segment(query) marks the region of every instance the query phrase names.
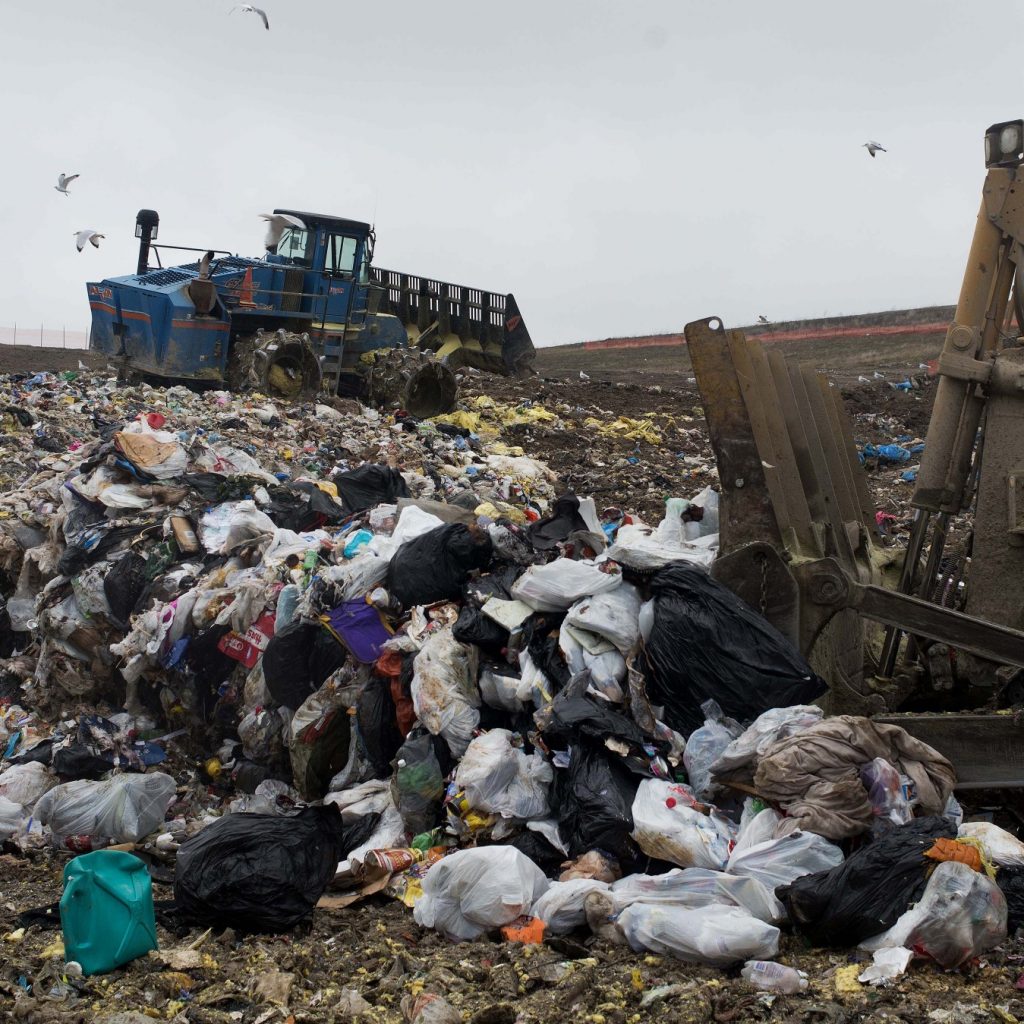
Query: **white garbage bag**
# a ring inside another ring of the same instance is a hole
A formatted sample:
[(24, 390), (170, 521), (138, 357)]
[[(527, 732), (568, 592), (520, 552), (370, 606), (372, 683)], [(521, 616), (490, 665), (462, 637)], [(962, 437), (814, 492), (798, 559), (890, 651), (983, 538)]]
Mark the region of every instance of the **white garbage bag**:
[(779, 838), (760, 843), (739, 852), (733, 851), (726, 869), (729, 873), (756, 878), (774, 893), (776, 887), (789, 884), (802, 875), (833, 869), (843, 861), (843, 854), (839, 847), (815, 833), (796, 831)]
[(35, 809), (35, 816), (42, 824), (47, 825), (58, 840), (77, 835), (108, 839), (115, 843), (136, 842), (155, 830), (163, 823), (167, 809), (174, 798), (176, 787), (174, 780), (166, 774), (156, 772), (143, 774), (122, 774), (103, 781), (76, 780), (51, 789), (40, 798)]
[(988, 859), (998, 867), (1024, 867), (1024, 844), (1010, 833), (989, 822), (977, 821), (979, 822), (966, 822), (960, 825), (957, 832), (957, 838), (972, 838), (980, 842)]
[(432, 866), (423, 879), (423, 895), (414, 907), (414, 920), (422, 926), (436, 929), (450, 939), (464, 941), (475, 939), (485, 931), (507, 925), (521, 915), (530, 913), (534, 902), (547, 890), (549, 883), (542, 871), (527, 857), (514, 847), (497, 845), (457, 851)]
[(678, 907), (638, 903), (624, 909), (616, 921), (633, 950), (672, 955), (682, 961), (720, 967), (727, 967), (740, 961), (771, 959), (777, 954), (780, 933), (778, 928), (758, 920), (739, 908), (716, 904), (694, 909), (682, 909)]
[(455, 641), (450, 628), (431, 635), (414, 659), (414, 674), (411, 686), (411, 694), (416, 714), (428, 731), (445, 739), (453, 755), (459, 759), (463, 756), (479, 723), (481, 698), (476, 682), (478, 671), (478, 648)]
[(776, 830), (784, 818), (780, 813), (769, 807), (765, 807), (753, 798), (747, 797), (744, 802), (735, 844), (730, 856), (734, 857), (738, 854), (752, 847), (776, 838)]
[(589, 671), (590, 679), (588, 690), (613, 703), (620, 703), (624, 698), (622, 687), (627, 675), (626, 662), (619, 650), (609, 641), (604, 638), (563, 623), (559, 631), (559, 647), (563, 654), (571, 677)]
[(639, 635), (640, 596), (637, 588), (629, 584), (623, 584), (611, 591), (582, 599), (570, 608), (565, 621), (568, 625), (601, 637), (615, 646), (622, 653), (626, 655), (635, 644)]
[(504, 729), (494, 729), (474, 739), (468, 746), (455, 774), (455, 785), (463, 791), (471, 808), (509, 818), (524, 820), (547, 817), (550, 813), (549, 792), (553, 777), (553, 767), (537, 752), (529, 756), (511, 744), (512, 733)]
[(657, 779), (644, 779), (639, 785), (632, 808), (634, 823), (633, 837), (645, 854), (685, 867), (701, 867), (721, 870), (726, 866), (735, 826), (714, 809), (709, 815), (694, 808), (695, 798), (687, 787)]
[(618, 531), (614, 543), (606, 552), (607, 558), (639, 571), (648, 571), (660, 569), (673, 562), (681, 561), (707, 569), (714, 563), (718, 549), (718, 535), (714, 534), (690, 541), (666, 519), (662, 523), (656, 530), (643, 523), (622, 525)]
[(673, 869), (661, 875), (630, 875), (612, 883), (609, 891), (617, 911), (636, 903), (647, 903), (678, 906), (689, 909), (715, 904), (739, 906), (758, 919), (770, 923), (776, 923), (785, 919), (785, 908), (769, 889), (757, 879), (701, 868)]
[(30, 810), (44, 793), (57, 784), (57, 780), (44, 765), (38, 762), (12, 765), (0, 774), (0, 797)]
[(511, 595), (537, 611), (564, 611), (581, 599), (612, 591), (621, 585), (622, 578), (617, 566), (604, 562), (604, 568), (588, 561), (575, 561), (567, 559), (559, 559), (543, 565), (531, 567), (512, 585)]
[(518, 695), (519, 689), (522, 683), (519, 677), (500, 674), (490, 669), (485, 669), (480, 672), (479, 685), (483, 700), (488, 706), (496, 709), (515, 713), (523, 710), (525, 703)]
[(30, 816), (28, 811), (21, 805), (0, 795), (0, 842), (4, 842), (21, 831), (27, 823)]
[[(373, 833), (363, 844), (349, 852), (347, 858), (348, 865), (354, 866), (362, 864), (368, 852), (372, 850), (387, 849), (406, 846), (406, 831), (401, 815), (391, 799), (389, 800)], [(340, 870), (346, 865), (343, 861), (339, 868)]]
[(984, 874), (958, 862), (942, 862), (935, 869), (919, 902), (906, 911), (888, 931), (861, 943), (860, 948), (871, 951), (892, 947), (906, 947), (933, 959), (946, 969), (951, 969), (990, 950), (1007, 937), (1007, 903), (999, 887)]
[(545, 922), (548, 933), (556, 935), (566, 934), (586, 924), (585, 901), (588, 894), (595, 891), (606, 891), (609, 883), (595, 879), (580, 879), (551, 882), (547, 890), (533, 905), (531, 915)]
[(709, 700), (700, 705), (705, 717), (704, 725), (693, 731), (687, 739), (684, 754), (684, 764), (690, 786), (698, 798), (705, 802), (710, 801), (718, 788), (712, 781), (711, 769), (714, 763), (731, 742), (743, 732), (742, 725), (724, 714), (717, 701)]
[(386, 808), (393, 805), (390, 790), (390, 780), (373, 779), (339, 792), (329, 792), (323, 799), (324, 804), (332, 803), (338, 806), (344, 823), (351, 822), (368, 814), (383, 813)]

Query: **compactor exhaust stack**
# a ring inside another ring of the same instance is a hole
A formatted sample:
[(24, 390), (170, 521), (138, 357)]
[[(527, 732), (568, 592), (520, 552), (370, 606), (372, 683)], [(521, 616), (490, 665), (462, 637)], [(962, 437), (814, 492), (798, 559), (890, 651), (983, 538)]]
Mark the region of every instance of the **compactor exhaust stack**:
[(141, 209), (137, 215), (135, 236), (140, 239), (140, 244), (137, 275), (141, 276), (147, 272), (151, 242), (157, 238), (158, 234), (159, 216), (155, 210)]

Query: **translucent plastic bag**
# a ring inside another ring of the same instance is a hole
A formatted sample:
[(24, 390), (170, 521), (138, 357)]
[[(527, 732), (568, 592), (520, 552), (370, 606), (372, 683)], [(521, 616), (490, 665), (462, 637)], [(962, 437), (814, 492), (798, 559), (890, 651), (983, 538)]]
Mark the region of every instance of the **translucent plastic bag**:
[(534, 904), (531, 911), (531, 915), (545, 922), (548, 933), (556, 935), (566, 934), (586, 923), (585, 901), (588, 894), (595, 891), (607, 891), (608, 883), (595, 879), (581, 879), (551, 882), (547, 890)]
[(522, 682), (519, 677), (505, 675), (486, 669), (480, 672), (479, 685), (483, 700), (489, 707), (514, 713), (523, 710), (526, 703), (517, 695)]
[(541, 870), (527, 857), (511, 846), (490, 846), (458, 851), (449, 855), (430, 868), (422, 882), (424, 895), (414, 906), (414, 919), (419, 925), (436, 929), (450, 939), (465, 941), (475, 939), (484, 932), (508, 924), (521, 915), (530, 913), (534, 902), (547, 890), (549, 883)]
[(455, 774), (455, 785), (464, 792), (471, 808), (520, 820), (547, 817), (550, 813), (549, 792), (553, 777), (553, 768), (537, 752), (529, 756), (511, 745), (512, 733), (503, 729), (494, 729), (472, 740)]
[(843, 854), (840, 848), (821, 836), (808, 832), (796, 831), (782, 837), (758, 844), (731, 856), (726, 870), (731, 874), (746, 875), (757, 879), (774, 892), (776, 887), (789, 884), (797, 878), (804, 875), (832, 869), (843, 861)]
[(734, 836), (734, 826), (716, 811), (706, 814), (695, 809), (693, 794), (685, 787), (657, 779), (644, 779), (639, 785), (632, 807), (634, 826), (632, 836), (646, 854), (685, 867), (702, 867), (720, 870), (728, 863), (730, 846)]
[(622, 577), (618, 571), (609, 572), (590, 562), (559, 559), (544, 565), (530, 567), (512, 586), (512, 596), (538, 611), (564, 611), (582, 598), (591, 597), (614, 590), (621, 585)]
[(892, 928), (881, 935), (862, 942), (860, 947), (869, 951), (890, 947), (906, 947), (933, 959), (945, 968), (950, 969), (986, 952), (1004, 940), (1007, 934), (1007, 903), (999, 887), (984, 874), (957, 862), (948, 861), (939, 864), (930, 878), (920, 901), (903, 914)]
[(0, 797), (30, 810), (44, 793), (55, 785), (57, 781), (44, 765), (38, 762), (28, 762), (28, 763), (12, 765), (0, 774)]
[(478, 649), (458, 642), (453, 637), (450, 628), (431, 635), (415, 658), (411, 694), (416, 714), (429, 731), (444, 738), (454, 756), (461, 757), (465, 752), (479, 723), (481, 698), (476, 682), (478, 666)]
[(749, 797), (744, 801), (744, 805), (735, 844), (731, 853), (731, 858), (752, 847), (776, 838), (776, 830), (783, 817), (776, 811)]
[(878, 757), (863, 767), (860, 772), (860, 778), (868, 792), (876, 822), (897, 826), (909, 823), (913, 818), (913, 803), (898, 770), (884, 758)]
[(742, 725), (725, 715), (715, 700), (708, 700), (700, 706), (705, 718), (704, 725), (692, 732), (686, 742), (684, 753), (684, 764), (690, 785), (698, 799), (706, 802), (711, 800), (717, 788), (712, 781), (711, 772), (712, 766), (721, 754), (743, 731)]
[(987, 857), (991, 862), (1001, 867), (1024, 867), (1024, 844), (1010, 833), (991, 823), (978, 821), (960, 824), (957, 833), (958, 838), (970, 838), (979, 840)]
[(39, 799), (35, 809), (35, 817), (43, 824), (48, 826), (55, 837), (61, 840), (69, 836), (84, 836), (107, 839), (117, 843), (138, 841), (162, 825), (167, 810), (175, 795), (176, 785), (170, 776), (157, 772), (144, 774), (119, 775), (100, 782), (79, 780), (64, 784), (50, 790)]
[(771, 959), (778, 953), (779, 929), (754, 918), (741, 909), (717, 904), (695, 909), (637, 903), (625, 909), (619, 916), (616, 922), (633, 950), (671, 955), (683, 961), (725, 968), (739, 961), (754, 959)]
[(813, 705), (796, 705), (788, 707), (769, 709), (760, 715), (722, 751), (712, 768), (712, 774), (718, 778), (738, 781), (751, 780), (760, 755), (777, 740), (785, 738), (821, 720), (824, 714), (822, 709)]

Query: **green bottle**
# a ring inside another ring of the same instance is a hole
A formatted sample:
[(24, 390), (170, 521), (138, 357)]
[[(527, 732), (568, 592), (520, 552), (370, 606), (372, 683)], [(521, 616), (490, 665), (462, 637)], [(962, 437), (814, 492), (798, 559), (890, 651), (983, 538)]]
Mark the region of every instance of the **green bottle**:
[(127, 852), (101, 850), (74, 858), (64, 869), (64, 891), (60, 904), (66, 960), (79, 962), (85, 975), (104, 973), (158, 948), (151, 881), (145, 862)]

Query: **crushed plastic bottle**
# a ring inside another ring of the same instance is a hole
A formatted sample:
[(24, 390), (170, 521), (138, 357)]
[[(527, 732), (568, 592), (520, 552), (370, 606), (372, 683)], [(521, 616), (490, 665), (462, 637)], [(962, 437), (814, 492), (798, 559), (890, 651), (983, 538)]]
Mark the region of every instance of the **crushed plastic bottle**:
[(749, 960), (745, 964), (740, 975), (757, 989), (784, 994), (794, 994), (805, 990), (809, 987), (806, 973), (772, 961)]

